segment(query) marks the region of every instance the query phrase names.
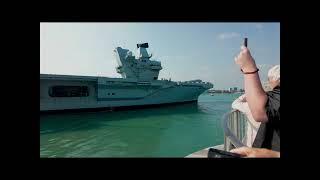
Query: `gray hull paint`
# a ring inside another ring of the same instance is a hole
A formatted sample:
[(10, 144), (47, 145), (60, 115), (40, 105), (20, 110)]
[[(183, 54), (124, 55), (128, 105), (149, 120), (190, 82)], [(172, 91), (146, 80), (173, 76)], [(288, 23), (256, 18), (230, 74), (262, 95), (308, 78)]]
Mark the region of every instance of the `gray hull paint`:
[[(152, 84), (143, 86), (129, 85), (125, 81), (120, 82), (120, 80), (117, 85), (110, 85), (98, 86), (97, 81), (73, 80), (66, 80), (44, 79), (40, 81), (40, 111), (63, 110), (94, 108), (110, 108), (115, 107), (152, 105), (184, 102), (197, 101), (199, 95), (207, 89), (200, 86), (192, 86), (178, 85), (174, 82), (160, 81), (156, 81)], [(49, 87), (56, 85), (84, 85), (89, 87), (89, 97), (50, 97), (48, 93)], [(106, 95), (108, 91), (116, 94), (112, 96)], [(108, 80), (108, 77), (103, 79)]]

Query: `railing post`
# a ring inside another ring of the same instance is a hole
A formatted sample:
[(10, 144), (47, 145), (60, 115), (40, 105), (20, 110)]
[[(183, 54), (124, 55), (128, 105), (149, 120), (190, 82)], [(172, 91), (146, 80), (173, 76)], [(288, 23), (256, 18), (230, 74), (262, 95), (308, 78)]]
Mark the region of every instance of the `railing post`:
[(234, 119), (233, 119), (235, 126), (233, 132), (234, 132), (236, 137), (239, 137), (239, 133), (238, 128), (239, 130), (238, 125), (238, 120), (237, 122), (238, 118), (238, 111), (235, 111)]
[(242, 114), (238, 113), (239, 117), (239, 131), (240, 137), (239, 135), (241, 142), (243, 139), (243, 120), (242, 116), (243, 118)]
[(245, 125), (247, 118), (246, 120), (244, 116), (240, 111), (234, 110), (231, 111), (223, 116), (223, 127), (225, 132), (224, 143), (224, 149), (227, 151), (229, 151), (234, 148), (237, 147), (245, 146), (243, 142), (246, 132)]

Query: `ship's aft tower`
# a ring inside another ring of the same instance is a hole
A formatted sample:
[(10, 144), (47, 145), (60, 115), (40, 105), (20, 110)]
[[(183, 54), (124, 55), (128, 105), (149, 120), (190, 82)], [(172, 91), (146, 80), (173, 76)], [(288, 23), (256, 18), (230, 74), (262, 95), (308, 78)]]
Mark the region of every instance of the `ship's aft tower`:
[(150, 60), (151, 56), (147, 52), (146, 48), (148, 48), (148, 43), (144, 43), (142, 44), (137, 44), (138, 51), (137, 58), (131, 54), (133, 53), (132, 52), (126, 49), (122, 49), (121, 47), (118, 47), (114, 50), (116, 57), (117, 62), (119, 66), (116, 68), (117, 72), (121, 74), (123, 78), (127, 78), (136, 79), (139, 81), (149, 81), (156, 80), (158, 79), (159, 71), (162, 69), (160, 61), (156, 61)]

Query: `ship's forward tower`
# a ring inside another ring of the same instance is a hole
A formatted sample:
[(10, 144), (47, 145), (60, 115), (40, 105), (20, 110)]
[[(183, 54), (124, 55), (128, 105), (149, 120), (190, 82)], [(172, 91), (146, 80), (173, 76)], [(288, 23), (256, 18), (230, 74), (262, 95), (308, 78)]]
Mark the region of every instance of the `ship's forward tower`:
[(142, 44), (137, 44), (137, 48), (138, 52), (137, 59), (136, 57), (132, 55), (132, 52), (126, 49), (122, 49), (121, 47), (118, 47), (114, 50), (116, 59), (118, 64), (118, 67), (116, 67), (117, 72), (120, 73), (123, 78), (127, 78), (136, 79), (139, 81), (149, 81), (156, 80), (158, 79), (159, 71), (162, 69), (161, 62), (153, 60), (150, 60), (150, 59), (152, 55), (149, 55), (147, 51), (148, 45), (148, 43), (144, 43)]

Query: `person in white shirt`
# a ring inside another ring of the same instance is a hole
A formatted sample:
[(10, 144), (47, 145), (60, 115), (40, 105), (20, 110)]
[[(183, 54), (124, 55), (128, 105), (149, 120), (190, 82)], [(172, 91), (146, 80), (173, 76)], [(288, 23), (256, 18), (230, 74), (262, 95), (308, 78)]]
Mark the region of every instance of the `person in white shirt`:
[(247, 124), (246, 137), (246, 143), (245, 141), (246, 146), (251, 147), (253, 143), (260, 125), (261, 124), (260, 122), (256, 122), (253, 118), (249, 107), (244, 94), (235, 100), (232, 104), (232, 108), (238, 110), (244, 114), (245, 114), (248, 120)]

